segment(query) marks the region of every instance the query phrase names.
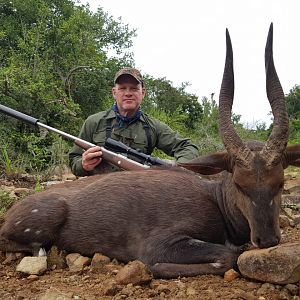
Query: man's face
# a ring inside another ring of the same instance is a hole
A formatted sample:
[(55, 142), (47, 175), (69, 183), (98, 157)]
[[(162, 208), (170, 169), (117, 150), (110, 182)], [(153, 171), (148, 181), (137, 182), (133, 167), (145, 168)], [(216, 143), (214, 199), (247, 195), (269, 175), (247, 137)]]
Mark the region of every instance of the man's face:
[(115, 85), (112, 90), (113, 97), (117, 104), (119, 112), (122, 116), (127, 116), (129, 117), (134, 115), (141, 103), (145, 95), (145, 90), (139, 82), (133, 77), (129, 75), (121, 75), (118, 79)]

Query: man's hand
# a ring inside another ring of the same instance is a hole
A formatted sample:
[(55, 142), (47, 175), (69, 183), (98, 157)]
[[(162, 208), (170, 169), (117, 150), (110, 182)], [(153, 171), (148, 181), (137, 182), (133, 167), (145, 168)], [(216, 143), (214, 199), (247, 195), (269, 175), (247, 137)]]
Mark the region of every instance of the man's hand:
[(90, 171), (94, 170), (94, 168), (102, 162), (102, 153), (99, 146), (97, 146), (90, 148), (82, 153), (82, 166), (85, 171)]

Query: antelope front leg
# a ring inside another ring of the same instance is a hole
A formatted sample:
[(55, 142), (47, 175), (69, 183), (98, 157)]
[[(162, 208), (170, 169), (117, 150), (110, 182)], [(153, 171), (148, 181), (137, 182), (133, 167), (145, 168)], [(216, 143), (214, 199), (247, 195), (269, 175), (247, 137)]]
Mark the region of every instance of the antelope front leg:
[(224, 245), (215, 244), (201, 241), (196, 239), (189, 238), (185, 238), (163, 249), (158, 249), (161, 254), (155, 253), (155, 260), (158, 262), (149, 266), (155, 278), (175, 278), (179, 276), (186, 276), (184, 277), (208, 274), (223, 275), (228, 270), (232, 268), (236, 268), (237, 259), (240, 253), (237, 253), (231, 250)]

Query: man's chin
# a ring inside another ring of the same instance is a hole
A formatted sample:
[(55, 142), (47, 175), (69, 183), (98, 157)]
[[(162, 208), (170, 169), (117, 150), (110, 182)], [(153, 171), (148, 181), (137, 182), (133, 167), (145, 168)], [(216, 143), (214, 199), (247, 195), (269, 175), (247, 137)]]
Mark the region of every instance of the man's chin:
[(122, 109), (122, 115), (125, 116), (133, 116), (135, 113), (137, 109), (135, 106), (124, 106)]

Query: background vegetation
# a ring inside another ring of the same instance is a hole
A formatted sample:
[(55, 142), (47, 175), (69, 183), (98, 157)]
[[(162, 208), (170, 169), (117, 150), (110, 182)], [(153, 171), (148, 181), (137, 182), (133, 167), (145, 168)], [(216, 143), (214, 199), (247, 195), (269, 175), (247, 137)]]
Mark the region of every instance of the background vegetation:
[[(87, 6), (80, 6), (71, 0), (0, 0), (0, 103), (38, 118), (41, 122), (77, 136), (84, 119), (91, 114), (107, 108), (112, 104), (111, 89), (115, 72), (123, 66), (134, 66), (134, 57), (130, 50), (136, 34), (135, 30), (120, 20), (115, 20), (100, 8), (96, 13), (91, 12)], [(191, 137), (199, 146), (201, 154), (218, 150), (223, 147), (218, 135), (218, 107), (212, 96), (200, 98), (187, 92), (188, 83), (183, 83), (177, 88), (167, 78), (155, 78), (149, 74), (146, 77), (147, 95), (143, 103), (143, 110), (168, 124), (184, 136)], [(65, 164), (70, 145), (55, 134), (33, 128), (0, 113), (0, 176), (14, 176), (22, 172), (41, 174), (48, 174), (52, 167)], [(287, 105), (291, 120), (291, 143), (299, 143), (300, 113), (300, 86), (294, 86), (286, 97)], [(257, 124), (255, 129), (244, 128), (240, 122), (240, 115), (233, 115), (233, 120), (240, 135), (245, 139), (266, 139), (270, 129), (264, 124)]]

